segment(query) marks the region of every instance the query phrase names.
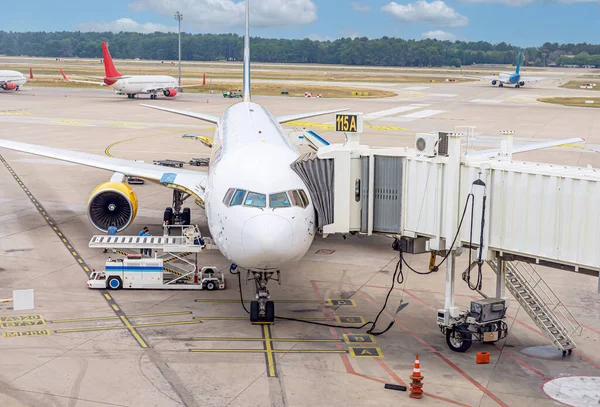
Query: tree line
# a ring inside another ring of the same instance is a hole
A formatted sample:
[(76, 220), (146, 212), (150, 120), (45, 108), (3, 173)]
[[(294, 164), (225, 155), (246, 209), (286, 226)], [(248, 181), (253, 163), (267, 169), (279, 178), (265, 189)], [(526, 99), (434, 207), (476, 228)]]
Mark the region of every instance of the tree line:
[[(336, 64), (384, 66), (456, 66), (479, 64), (515, 64), (520, 48), (503, 42), (495, 44), (483, 41), (472, 42), (458, 41), (453, 42), (430, 39), (418, 40), (407, 40), (390, 37), (371, 39), (365, 37), (343, 38), (332, 41), (322, 41), (306, 39), (275, 39), (258, 37), (251, 40), (252, 60), (259, 62)], [(135, 58), (159, 60), (177, 60), (178, 34), (158, 32), (149, 34), (127, 32), (10, 32), (0, 31), (0, 53), (11, 56), (22, 55), (46, 57), (66, 57), (101, 58), (101, 41), (109, 42), (111, 54), (116, 58)], [(182, 59), (200, 61), (231, 60), (241, 60), (243, 53), (243, 37), (235, 34), (192, 34), (182, 33)], [(541, 46), (524, 48), (525, 64), (539, 66), (577, 64), (574, 62), (597, 60), (588, 58), (600, 56), (600, 45), (583, 43), (571, 44), (546, 43)], [(583, 64), (600, 66), (599, 62)]]

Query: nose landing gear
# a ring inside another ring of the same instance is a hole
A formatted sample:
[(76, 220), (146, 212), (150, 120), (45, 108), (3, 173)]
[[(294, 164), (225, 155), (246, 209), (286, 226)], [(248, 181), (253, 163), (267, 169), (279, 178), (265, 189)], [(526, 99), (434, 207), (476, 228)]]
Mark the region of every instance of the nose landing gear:
[[(277, 281), (280, 285), (280, 272), (279, 270), (275, 272), (257, 271), (248, 271), (248, 280), (252, 279), (255, 281), (256, 291), (256, 300), (251, 301), (250, 308), (250, 319), (251, 323), (256, 325), (269, 324), (274, 324), (275, 314), (274, 302), (268, 298), (270, 298), (270, 294), (267, 288), (267, 284), (271, 280)], [(277, 277), (273, 277), (275, 273)]]

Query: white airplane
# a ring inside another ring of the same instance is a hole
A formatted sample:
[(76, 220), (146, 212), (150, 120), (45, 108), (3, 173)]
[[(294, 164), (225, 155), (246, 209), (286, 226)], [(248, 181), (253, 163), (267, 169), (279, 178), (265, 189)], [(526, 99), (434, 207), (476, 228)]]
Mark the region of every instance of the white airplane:
[[(155, 108), (199, 119), (216, 125), (208, 174), (188, 169), (162, 167), (151, 164), (0, 139), (0, 147), (102, 169), (115, 173), (109, 181), (101, 184), (92, 193), (87, 205), (88, 216), (92, 224), (103, 232), (114, 222), (120, 232), (132, 223), (137, 212), (138, 200), (132, 188), (124, 182), (125, 176), (137, 177), (156, 182), (173, 190), (173, 208), (166, 208), (164, 220), (190, 222), (190, 209), (182, 207), (184, 200), (192, 196), (199, 205), (205, 208), (212, 237), (222, 254), (234, 264), (249, 271), (256, 284), (257, 300), (251, 302), (250, 322), (262, 324), (274, 322), (274, 304), (269, 299), (268, 282), (272, 279), (279, 281), (279, 268), (286, 263), (300, 259), (310, 247), (316, 231), (315, 210), (308, 193), (308, 188), (289, 165), (300, 155), (298, 149), (290, 142), (281, 125), (286, 122), (348, 110), (342, 109), (274, 117), (262, 106), (251, 101), (250, 82), (249, 6), (246, 0), (246, 26), (244, 48), (243, 99), (226, 110), (221, 117), (187, 111), (159, 107)], [(107, 79), (113, 80), (114, 72), (107, 71)]]
[(491, 85), (495, 86), (497, 83), (499, 87), (504, 87), (505, 84), (513, 85), (517, 88), (523, 87), (527, 83), (537, 82), (546, 79), (543, 77), (527, 77), (521, 76), (520, 71), (521, 64), (522, 60), (522, 50), (519, 54), (518, 60), (515, 72), (502, 72), (497, 76), (475, 76), (475, 78), (488, 80), (491, 81)]
[(205, 80), (200, 84), (179, 86), (177, 79), (166, 75), (146, 75), (124, 76), (116, 69), (106, 43), (102, 41), (102, 49), (105, 72), (105, 77), (97, 77), (89, 76), (86, 78), (99, 79), (103, 82), (72, 79), (68, 79), (62, 69), (60, 70), (64, 80), (72, 82), (93, 84), (101, 86), (110, 86), (120, 93), (127, 94), (128, 98), (135, 98), (137, 94), (150, 94), (150, 99), (156, 99), (160, 92), (166, 97), (173, 97), (177, 95), (177, 88), (195, 87), (204, 85)]
[(7, 91), (18, 91), (27, 81), (26, 76), (21, 73), (17, 71), (7, 70), (0, 70), (0, 89)]

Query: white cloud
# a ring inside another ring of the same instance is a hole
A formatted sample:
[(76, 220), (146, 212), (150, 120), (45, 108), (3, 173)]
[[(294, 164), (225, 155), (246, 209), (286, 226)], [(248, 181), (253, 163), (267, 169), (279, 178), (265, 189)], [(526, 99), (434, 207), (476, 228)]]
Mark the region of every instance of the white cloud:
[(401, 5), (393, 1), (381, 8), (381, 10), (390, 14), (400, 21), (412, 23), (424, 23), (437, 26), (454, 27), (465, 27), (468, 23), (468, 18), (460, 14), (440, 0), (429, 2), (425, 0), (421, 0), (405, 5)]
[(514, 7), (520, 7), (529, 5), (535, 3), (540, 2), (546, 2), (564, 4), (587, 3), (600, 3), (600, 0), (458, 0), (464, 3), (494, 3), (503, 4)]
[(129, 18), (122, 18), (111, 22), (89, 22), (76, 25), (76, 29), (82, 31), (107, 32), (105, 31), (118, 32), (122, 31), (127, 32), (152, 33), (157, 31), (162, 32), (176, 32), (178, 27), (170, 27), (162, 24), (148, 23), (139, 23)]
[(310, 34), (308, 37), (308, 39), (315, 41), (334, 41), (334, 38), (331, 37), (326, 35), (316, 34)]
[[(214, 32), (226, 28), (243, 26), (245, 19), (245, 2), (230, 0), (135, 0), (128, 5), (131, 10), (138, 11), (153, 11), (161, 15), (172, 17), (177, 10), (183, 14), (183, 26)], [(252, 27), (273, 28), (281, 28), (305, 25), (314, 22), (317, 18), (317, 9), (312, 0), (262, 0), (251, 3), (250, 18)]]
[(363, 4), (358, 2), (353, 2), (352, 5), (353, 10), (359, 12), (369, 12), (371, 9), (372, 8), (368, 5)]
[(422, 38), (427, 39), (435, 39), (443, 41), (447, 40), (450, 41), (455, 41), (457, 37), (454, 34), (440, 30), (434, 30), (432, 31), (428, 31), (422, 34)]

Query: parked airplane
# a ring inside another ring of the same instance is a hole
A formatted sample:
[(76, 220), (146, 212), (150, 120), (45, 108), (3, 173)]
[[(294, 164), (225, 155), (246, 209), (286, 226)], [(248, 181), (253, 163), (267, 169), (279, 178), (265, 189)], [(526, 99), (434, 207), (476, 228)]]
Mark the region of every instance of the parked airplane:
[(492, 85), (495, 86), (497, 83), (499, 87), (504, 87), (505, 84), (514, 85), (516, 89), (526, 85), (526, 83), (537, 82), (546, 78), (542, 77), (524, 77), (520, 75), (520, 69), (522, 60), (522, 56), (523, 52), (521, 51), (519, 54), (518, 60), (515, 72), (502, 72), (497, 76), (478, 76), (475, 78), (490, 80)]
[(105, 72), (105, 77), (100, 77), (86, 76), (86, 78), (99, 79), (103, 82), (73, 79), (68, 79), (62, 69), (60, 70), (64, 80), (72, 82), (93, 84), (101, 86), (110, 86), (122, 94), (126, 94), (130, 98), (135, 98), (137, 94), (150, 94), (150, 99), (156, 99), (160, 92), (166, 97), (173, 97), (177, 95), (177, 88), (181, 88), (201, 86), (206, 83), (202, 84), (179, 86), (177, 79), (166, 75), (141, 75), (127, 76), (123, 75), (116, 69), (106, 43), (102, 41), (102, 49)]
[[(274, 304), (269, 299), (268, 282), (272, 279), (279, 281), (279, 269), (284, 263), (302, 258), (312, 243), (316, 231), (315, 211), (306, 186), (299, 176), (290, 168), (290, 164), (299, 156), (299, 152), (289, 140), (282, 127), (282, 123), (347, 110), (341, 109), (273, 117), (263, 106), (251, 101), (250, 80), (249, 6), (246, 0), (246, 28), (244, 46), (243, 85), (243, 99), (226, 110), (221, 117), (187, 111), (157, 107), (159, 109), (196, 118), (216, 125), (208, 174), (181, 168), (168, 168), (145, 163), (0, 139), (0, 147), (94, 167), (114, 172), (110, 181), (101, 184), (92, 193), (87, 205), (88, 218), (97, 229), (105, 232), (113, 221), (120, 232), (132, 223), (137, 212), (138, 200), (132, 188), (124, 182), (125, 176), (137, 177), (156, 182), (173, 190), (173, 208), (166, 208), (164, 220), (180, 219), (189, 223), (190, 210), (181, 206), (191, 196), (205, 209), (212, 238), (224, 256), (234, 264), (250, 272), (250, 276), (256, 280), (257, 299), (251, 303), (251, 323), (272, 323), (274, 319)], [(118, 74), (109, 62), (104, 83), (119, 83)], [(111, 58), (106, 51), (105, 62)]]
[[(7, 70), (0, 70), (0, 89), (7, 91), (12, 91), (10, 90), (18, 91), (27, 81), (26, 76), (21, 73), (17, 71)], [(31, 76), (31, 69), (30, 74)]]

